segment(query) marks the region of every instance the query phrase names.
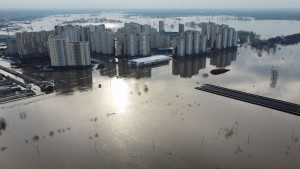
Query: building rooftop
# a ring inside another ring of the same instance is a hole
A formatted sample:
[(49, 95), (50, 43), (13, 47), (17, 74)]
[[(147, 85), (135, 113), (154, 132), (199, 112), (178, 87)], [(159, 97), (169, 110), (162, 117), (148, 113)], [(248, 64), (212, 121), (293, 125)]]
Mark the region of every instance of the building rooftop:
[(141, 58), (130, 60), (129, 62), (144, 63), (146, 63), (158, 61), (167, 60), (171, 59), (171, 57), (163, 55), (157, 55), (153, 56)]

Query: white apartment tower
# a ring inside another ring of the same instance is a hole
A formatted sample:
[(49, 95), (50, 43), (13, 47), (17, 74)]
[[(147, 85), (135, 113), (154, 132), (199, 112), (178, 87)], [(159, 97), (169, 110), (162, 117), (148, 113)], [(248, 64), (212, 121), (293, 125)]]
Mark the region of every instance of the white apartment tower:
[(222, 49), (222, 35), (220, 32), (218, 35), (217, 33), (216, 43), (216, 47), (214, 47), (218, 50)]
[(51, 35), (48, 39), (49, 52), (51, 61), (51, 65), (54, 66), (66, 66), (67, 64), (67, 52), (66, 48), (67, 44), (66, 38), (65, 38), (61, 36), (56, 36)]
[(193, 35), (194, 46), (193, 50), (194, 54), (199, 54), (200, 52), (200, 32), (199, 31), (195, 31)]
[(142, 31), (142, 29), (141, 24), (136, 23), (132, 22), (128, 23), (125, 23), (124, 26), (124, 33), (129, 33), (127, 34), (134, 33), (141, 33)]
[(164, 22), (165, 21), (159, 21), (159, 33), (164, 34), (165, 30), (165, 29), (164, 26), (165, 28)]
[(67, 60), (68, 66), (86, 66), (91, 65), (91, 60), (89, 44), (88, 42), (68, 42), (67, 45), (67, 51), (68, 55)]
[(41, 57), (45, 56), (49, 54), (49, 51), (47, 42), (50, 35), (53, 35), (54, 31), (40, 31), (38, 32), (28, 32), (16, 33), (16, 40), (19, 57), (22, 59), (33, 57)]
[(182, 36), (184, 33), (184, 24), (179, 24), (179, 36)]
[(17, 42), (15, 38), (8, 38), (7, 41), (7, 51), (8, 55), (12, 55), (10, 56), (14, 55), (17, 55), (18, 51), (17, 44)]
[(144, 33), (151, 33), (151, 26), (146, 24), (145, 25), (141, 25), (141, 32)]
[(200, 38), (200, 52), (206, 52), (207, 50), (207, 35), (201, 35)]
[(140, 34), (139, 35), (139, 55), (145, 56), (150, 55), (150, 35), (146, 33), (142, 33)]
[(192, 55), (193, 53), (193, 31), (186, 31), (185, 34), (185, 45), (186, 45), (185, 49), (186, 51), (186, 55)]
[(236, 31), (234, 31), (233, 36), (233, 46), (236, 47), (238, 42), (238, 32)]
[(87, 42), (68, 42), (67, 38), (60, 36), (50, 36), (48, 39), (48, 44), (50, 57), (52, 66), (62, 67), (63, 66), (86, 66), (91, 65), (91, 60), (89, 43)]
[(228, 28), (228, 38), (227, 47), (232, 47), (233, 45), (233, 38), (234, 28)]
[(180, 37), (178, 40), (177, 52), (177, 56), (183, 57), (184, 55), (185, 57), (185, 45), (186, 47), (185, 42), (185, 38), (184, 37)]
[(131, 56), (136, 56), (138, 53), (138, 47), (137, 38), (137, 34), (133, 33), (129, 34), (127, 34), (126, 39), (126, 55)]
[(110, 55), (114, 53), (114, 47), (115, 49), (114, 43), (115, 33), (110, 31), (94, 31), (96, 32), (91, 32), (90, 39), (91, 47), (91, 51), (94, 52), (99, 53), (106, 54)]
[(227, 44), (228, 40), (228, 28), (227, 27), (223, 27), (222, 32), (222, 48), (227, 48), (228, 46), (228, 42)]

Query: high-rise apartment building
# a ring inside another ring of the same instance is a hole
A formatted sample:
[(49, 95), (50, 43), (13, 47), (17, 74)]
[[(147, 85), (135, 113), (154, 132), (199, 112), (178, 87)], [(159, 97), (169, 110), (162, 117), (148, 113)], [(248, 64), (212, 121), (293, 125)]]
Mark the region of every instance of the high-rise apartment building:
[(184, 24), (179, 24), (179, 36), (182, 36), (184, 32)]
[(200, 32), (198, 31), (194, 31), (193, 34), (193, 53), (195, 54), (199, 54), (200, 52)]
[(224, 49), (228, 47), (228, 27), (226, 26), (225, 25), (222, 29), (222, 48)]
[(130, 56), (134, 56), (138, 55), (138, 39), (137, 34), (133, 33), (129, 34), (126, 34), (125, 47), (126, 47), (125, 54), (126, 55)]
[(185, 50), (185, 54), (187, 55), (191, 55), (193, 54), (193, 50), (194, 44), (193, 46), (194, 39), (193, 41), (194, 36), (193, 35), (193, 31), (189, 30), (190, 31), (185, 31), (185, 37), (184, 35), (185, 39), (185, 46), (186, 44)]
[(216, 42), (215, 48), (218, 50), (222, 49), (222, 33), (218, 33), (217, 36), (216, 41), (215, 44)]
[(202, 23), (201, 26), (201, 33), (202, 35), (206, 35), (208, 41), (209, 39), (210, 41), (212, 29), (213, 26), (212, 23)]
[(6, 40), (7, 44), (7, 51), (8, 55), (12, 56), (17, 55), (18, 51), (16, 38), (10, 38)]
[(67, 60), (68, 66), (86, 66), (91, 65), (91, 60), (89, 44), (88, 42), (68, 42), (67, 45)]
[(200, 52), (207, 52), (207, 35), (201, 35), (200, 38)]
[(116, 33), (106, 30), (108, 31), (103, 31), (97, 32), (99, 31), (91, 32), (90, 35), (91, 51), (97, 53), (106, 54), (110, 55), (114, 54), (115, 46), (114, 42), (115, 34)]
[(228, 31), (228, 37), (227, 41), (228, 39), (227, 46), (230, 47), (228, 48), (233, 47), (233, 40), (234, 28), (230, 28), (229, 26)]
[(169, 48), (170, 46), (171, 39), (170, 36), (171, 35), (161, 34), (157, 32), (152, 32), (151, 35), (151, 48)]
[(139, 42), (138, 43), (139, 47), (138, 51), (139, 49), (139, 55), (141, 56), (145, 56), (150, 55), (150, 34), (146, 33), (142, 33), (138, 35), (138, 38)]
[(117, 33), (116, 36), (116, 56), (120, 57), (121, 56), (125, 56), (126, 52), (125, 54), (126, 47), (125, 44), (126, 38), (126, 34), (124, 33)]
[(49, 48), (49, 52), (52, 66), (60, 67), (67, 66), (87, 66), (91, 64), (91, 60), (89, 44), (88, 42), (68, 42), (68, 39), (64, 37), (60, 36), (50, 36), (48, 42)]
[(164, 34), (165, 32), (165, 28), (164, 21), (159, 21), (159, 33)]
[(64, 66), (68, 65), (67, 60), (67, 42), (65, 37), (59, 36), (55, 36), (51, 35), (50, 37), (49, 35), (48, 41), (49, 51), (51, 63), (52, 66)]
[(238, 39), (238, 32), (236, 31), (234, 31), (233, 36), (233, 46), (236, 47), (237, 47)]
[(42, 31), (38, 32), (28, 32), (16, 33), (16, 39), (18, 51), (18, 54), (21, 59), (24, 59), (32, 57), (41, 57), (48, 56), (49, 52), (47, 41), (49, 36), (54, 34), (54, 31)]
[(183, 37), (181, 37), (174, 39), (173, 38), (172, 44), (173, 50), (172, 54), (175, 56), (180, 57), (182, 57), (186, 55), (185, 50), (186, 46), (185, 41), (185, 37), (181, 36)]
[(147, 25), (141, 25), (141, 33), (151, 33), (151, 26), (146, 24)]
[(125, 23), (124, 26), (124, 32), (122, 33), (129, 33), (127, 34), (133, 33), (137, 33), (135, 34), (143, 32), (142, 31), (142, 25), (137, 23), (131, 22), (129, 23)]
[(66, 37), (69, 41), (74, 42), (76, 42), (83, 41), (82, 37), (84, 37), (84, 38), (88, 36), (89, 35), (85, 35), (81, 36), (82, 32), (83, 33), (85, 32), (81, 30), (84, 29), (80, 26), (76, 25), (76, 26), (71, 25), (68, 25), (64, 26), (55, 26), (55, 35), (62, 36), (62, 37)]

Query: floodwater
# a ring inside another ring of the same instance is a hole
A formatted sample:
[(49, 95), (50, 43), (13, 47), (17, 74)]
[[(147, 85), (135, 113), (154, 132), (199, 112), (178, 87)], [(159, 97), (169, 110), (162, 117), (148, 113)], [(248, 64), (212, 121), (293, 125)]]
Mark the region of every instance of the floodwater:
[[(194, 87), (206, 83), (215, 84), (235, 89), (293, 102), (299, 104), (298, 85), (299, 69), (296, 69), (299, 64), (296, 58), (299, 53), (299, 45), (282, 48), (274, 53), (262, 52), (261, 57), (252, 49), (245, 47), (241, 47), (236, 51), (225, 52), (203, 56), (172, 60), (168, 65), (138, 70), (130, 68), (126, 61), (120, 61), (119, 66), (108, 62), (104, 70), (86, 70), (46, 73), (38, 73), (30, 67), (18, 70), (33, 76), (47, 77), (59, 82), (55, 93), (1, 105), (1, 115), (7, 122), (7, 126), (0, 136), (0, 168), (121, 168), (277, 168), (297, 168), (300, 164), (298, 158), (300, 154), (300, 143), (298, 139), (300, 132), (298, 117), (290, 114), (195, 90)], [(231, 71), (215, 76), (209, 72), (217, 67), (225, 67)], [(272, 69), (277, 70), (278, 78), (272, 78)], [(101, 82), (102, 88), (97, 87)], [(275, 87), (270, 84), (275, 83)]]
[[(64, 25), (68, 24), (85, 26), (88, 25), (94, 25), (105, 24), (106, 28), (112, 29), (116, 31), (118, 28), (123, 27), (125, 22), (134, 22), (142, 24), (146, 24), (150, 25), (158, 30), (159, 23), (158, 25), (159, 20), (165, 20), (165, 30), (178, 32), (178, 24), (181, 23), (185, 24), (185, 30), (200, 30), (198, 26), (192, 27), (187, 23), (193, 22), (196, 24), (203, 22), (213, 22), (219, 24), (225, 24), (236, 29), (237, 30), (252, 31), (259, 35), (264, 39), (277, 36), (288, 35), (292, 34), (299, 33), (300, 21), (286, 20), (256, 20), (252, 18), (248, 18), (248, 20), (240, 21), (237, 17), (225, 16), (196, 16), (174, 17), (166, 17), (162, 16), (154, 17), (147, 17), (135, 15), (120, 13), (116, 12), (110, 13), (103, 12), (98, 14), (73, 14), (57, 15), (53, 15), (46, 17), (24, 22), (19, 22), (15, 21), (9, 22), (11, 25), (9, 29), (11, 35), (15, 34), (16, 32), (27, 31), (54, 30), (54, 25)], [(0, 35), (7, 35), (7, 30), (3, 28), (4, 29), (0, 29)], [(76, 22), (72, 22), (75, 20)]]
[[(37, 78), (56, 80), (57, 90), (53, 93), (15, 102), (0, 105), (0, 118), (4, 118), (7, 124), (5, 129), (1, 130), (0, 141), (0, 169), (36, 169), (41, 168), (48, 169), (61, 168), (65, 169), (100, 168), (163, 168), (167, 169), (186, 168), (228, 169), (232, 168), (255, 169), (260, 168), (283, 169), (287, 168), (298, 169), (300, 165), (300, 126), (299, 117), (279, 111), (207, 93), (194, 89), (202, 84), (208, 83), (300, 104), (299, 89), (300, 83), (299, 79), (300, 71), (298, 67), (299, 63), (300, 45), (282, 46), (275, 51), (261, 52), (246, 46), (240, 46), (238, 50), (172, 60), (167, 64), (156, 67), (137, 70), (128, 66), (127, 61), (120, 60), (118, 65), (107, 63), (104, 70), (84, 70), (60, 72), (39, 72), (30, 66), (16, 70)], [(217, 68), (231, 69), (224, 74), (212, 75), (210, 71)], [(6, 61), (1, 61), (0, 65), (8, 65)], [(97, 88), (99, 84), (103, 84), (101, 88)]]

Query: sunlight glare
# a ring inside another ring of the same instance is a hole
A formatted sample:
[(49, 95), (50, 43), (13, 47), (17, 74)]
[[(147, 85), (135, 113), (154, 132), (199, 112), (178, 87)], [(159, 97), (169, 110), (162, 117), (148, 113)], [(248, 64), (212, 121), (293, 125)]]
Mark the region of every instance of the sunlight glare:
[(126, 109), (128, 98), (128, 94), (129, 90), (127, 85), (124, 80), (118, 79), (112, 79), (111, 82), (111, 89), (112, 99), (115, 104), (119, 107), (119, 112), (123, 112), (122, 113), (126, 111)]

